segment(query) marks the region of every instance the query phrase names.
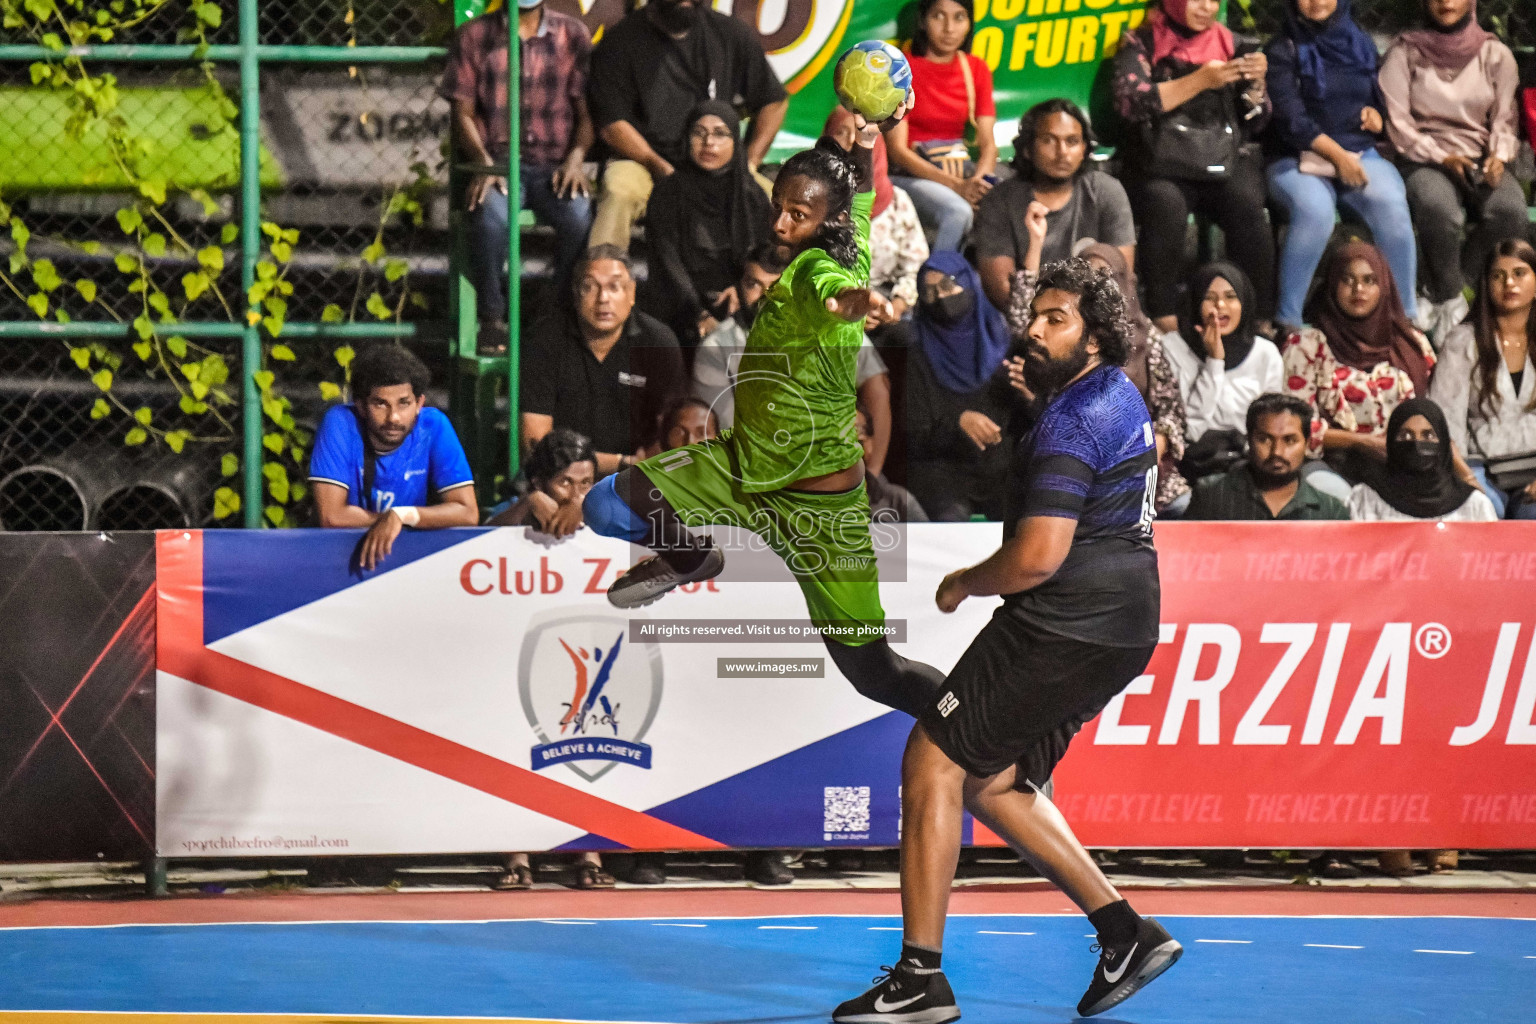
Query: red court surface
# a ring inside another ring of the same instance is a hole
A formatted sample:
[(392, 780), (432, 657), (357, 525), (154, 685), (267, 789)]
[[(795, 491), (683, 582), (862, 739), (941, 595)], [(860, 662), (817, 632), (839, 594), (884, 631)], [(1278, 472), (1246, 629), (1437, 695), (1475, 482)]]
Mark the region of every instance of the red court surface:
[[(539, 890), (513, 893), (254, 893), (109, 901), (42, 899), (0, 904), (0, 928), (148, 924), (335, 921), (454, 921), (577, 918), (751, 917), (821, 915), (900, 915), (899, 894), (888, 891), (829, 890), (766, 890), (733, 888), (590, 891)], [(1293, 888), (1126, 889), (1126, 895), (1142, 914), (1212, 916), (1335, 916), (1536, 918), (1536, 892), (1451, 891), (1398, 888), (1297, 887)], [(1077, 912), (1059, 892), (1043, 885), (1024, 887), (968, 888), (954, 892), (951, 914), (1057, 914)]]

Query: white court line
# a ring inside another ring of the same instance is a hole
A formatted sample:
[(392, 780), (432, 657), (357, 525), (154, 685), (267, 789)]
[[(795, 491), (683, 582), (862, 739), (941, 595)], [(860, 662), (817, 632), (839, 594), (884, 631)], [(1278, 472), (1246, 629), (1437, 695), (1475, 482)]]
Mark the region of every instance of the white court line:
[(806, 926), (802, 925), (798, 926), (784, 925), (760, 925), (757, 930), (817, 930), (817, 926)]
[[(871, 926), (866, 930), (877, 931), (903, 931), (904, 929), (898, 926)], [(1536, 957), (1532, 957), (1529, 959), (1536, 959)]]
[(1359, 950), (1364, 948), (1363, 946), (1355, 945), (1316, 944), (1311, 943), (1302, 944), (1309, 948), (1347, 949), (1350, 950)]
[(1035, 932), (1009, 931), (978, 930), (977, 934), (1000, 935), (1009, 935), (1032, 936), (1036, 934)]
[(701, 923), (663, 922), (652, 922), (652, 926), (661, 927), (703, 928), (707, 927), (707, 924)]
[(596, 925), (597, 921), (580, 920), (541, 919), (540, 923), (559, 925)]
[[(32, 931), (88, 931), (145, 928), (292, 927), (351, 925), (413, 925), (420, 926), (522, 924), (541, 923), (546, 919), (509, 917), (481, 918), (342, 918), (310, 920), (143, 921), (80, 925), (0, 925), (0, 933)], [(1466, 920), (1536, 922), (1536, 917), (1485, 915), (1277, 914), (1161, 914), (1158, 920), (1213, 920), (1236, 919), (1271, 920), (1357, 920), (1432, 921)], [(815, 918), (834, 919), (894, 919), (894, 914), (797, 914), (707, 915), (712, 922)], [(1058, 913), (951, 913), (949, 918), (1039, 918), (1082, 917), (1079, 911), (1063, 911)], [(628, 922), (657, 923), (666, 920), (665, 916), (619, 916), (600, 919), (597, 923)]]
[(1430, 949), (1415, 949), (1414, 952), (1419, 953), (1434, 954), (1457, 955), (1473, 955), (1475, 951), (1444, 950)]
[(1217, 944), (1252, 944), (1252, 940), (1211, 939), (1202, 938), (1194, 940), (1198, 943)]

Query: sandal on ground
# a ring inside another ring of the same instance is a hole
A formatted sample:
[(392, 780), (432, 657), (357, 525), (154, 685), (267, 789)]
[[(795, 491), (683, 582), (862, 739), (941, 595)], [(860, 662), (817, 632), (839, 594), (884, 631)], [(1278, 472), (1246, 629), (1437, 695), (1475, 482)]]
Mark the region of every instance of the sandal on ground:
[(1378, 853), (1378, 868), (1381, 873), (1389, 877), (1398, 878), (1411, 877), (1415, 872), (1411, 852), (1394, 850), (1392, 851), (1382, 851)]
[(1337, 880), (1358, 878), (1361, 874), (1360, 870), (1356, 865), (1331, 854), (1324, 853), (1311, 861), (1309, 867), (1313, 874), (1323, 878)]
[(493, 883), (493, 889), (500, 891), (525, 890), (531, 889), (533, 882), (531, 866), (519, 864), (511, 867)]
[(599, 865), (584, 862), (577, 865), (574, 887), (580, 889), (612, 888), (615, 884), (614, 876), (605, 873)]
[(1431, 874), (1443, 874), (1457, 871), (1459, 866), (1459, 852), (1455, 850), (1438, 850), (1429, 852), (1428, 857), (1429, 870)]

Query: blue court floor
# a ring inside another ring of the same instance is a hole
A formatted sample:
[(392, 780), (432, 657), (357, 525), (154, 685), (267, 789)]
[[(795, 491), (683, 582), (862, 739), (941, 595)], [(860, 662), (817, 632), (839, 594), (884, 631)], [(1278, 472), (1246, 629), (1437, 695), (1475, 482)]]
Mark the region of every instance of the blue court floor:
[[(899, 948), (899, 920), (893, 917), (797, 917), (175, 925), (0, 929), (0, 1021), (22, 1018), (15, 1011), (75, 1011), (68, 1019), (89, 1022), (93, 1013), (330, 1015), (743, 1024), (825, 1020), (834, 1004), (863, 990), (880, 965), (892, 963)], [(1369, 1024), (1373, 1022), (1536, 1022), (1536, 921), (1480, 918), (1165, 917), (1162, 922), (1186, 946), (1186, 957), (1169, 973), (1102, 1020), (1159, 1024)], [(1069, 1021), (1095, 962), (1083, 917), (1031, 916), (954, 916), (946, 943), (945, 966), (968, 1024), (1022, 1024)]]

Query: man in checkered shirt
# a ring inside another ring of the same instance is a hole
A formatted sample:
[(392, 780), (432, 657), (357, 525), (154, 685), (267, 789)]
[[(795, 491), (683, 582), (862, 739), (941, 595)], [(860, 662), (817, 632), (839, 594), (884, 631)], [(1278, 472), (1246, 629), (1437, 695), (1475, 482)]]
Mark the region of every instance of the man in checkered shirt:
[[(520, 202), (556, 232), (556, 281), (562, 295), (569, 284), (571, 270), (585, 247), (592, 218), (591, 185), (583, 167), (594, 136), (585, 96), (593, 40), (581, 20), (546, 9), (543, 0), (518, 0), (518, 33), (520, 40)], [(454, 135), (463, 157), (488, 166), (505, 165), (509, 154), (508, 67), (509, 21), (506, 3), (496, 11), (471, 20), (457, 30), (439, 93), (452, 103)], [(503, 176), (487, 174), (472, 178), (465, 198), (471, 226), (469, 238), (481, 323), (505, 323), (508, 311), (504, 270), (510, 221), (507, 181)]]

